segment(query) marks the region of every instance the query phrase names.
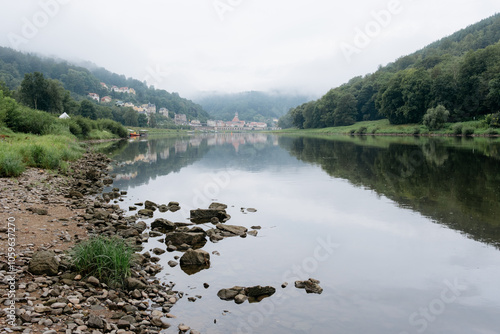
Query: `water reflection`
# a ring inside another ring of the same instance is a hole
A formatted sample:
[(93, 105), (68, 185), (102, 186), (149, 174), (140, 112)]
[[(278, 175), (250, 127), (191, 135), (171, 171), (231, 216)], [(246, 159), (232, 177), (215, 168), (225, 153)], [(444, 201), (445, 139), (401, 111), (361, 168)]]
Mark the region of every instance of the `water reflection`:
[[(352, 141), (304, 137), (298, 138), (280, 137), (279, 144), (301, 161), (318, 164), (331, 176), (348, 180), (354, 185), (370, 189), (395, 201), (402, 207), (410, 208), (454, 229), (460, 230), (476, 240), (500, 246), (500, 176), (499, 172), (500, 162), (498, 153), (500, 145), (498, 142), (481, 142), (476, 146), (473, 141), (466, 145), (456, 147), (447, 145), (447, 141), (440, 139), (408, 139), (403, 144), (393, 139), (373, 139), (370, 145), (366, 145), (366, 136), (362, 144)], [(463, 142), (455, 142), (455, 146)]]

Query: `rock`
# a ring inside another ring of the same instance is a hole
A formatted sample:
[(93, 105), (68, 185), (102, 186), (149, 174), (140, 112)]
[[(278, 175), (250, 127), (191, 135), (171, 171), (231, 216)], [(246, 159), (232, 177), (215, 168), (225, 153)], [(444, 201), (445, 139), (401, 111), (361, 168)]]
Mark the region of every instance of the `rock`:
[(187, 244), (193, 246), (193, 248), (199, 248), (203, 247), (206, 243), (206, 238), (204, 233), (180, 232), (174, 232), (166, 234), (165, 239), (165, 244), (171, 244), (177, 247), (181, 246), (183, 244)]
[(245, 302), (248, 298), (248, 297), (242, 294), (239, 294), (234, 297), (234, 299), (236, 304), (241, 304)]
[(198, 299), (195, 297), (188, 297), (188, 301), (190, 302), (194, 302)]
[(197, 209), (195, 210), (191, 210), (190, 213), (190, 218), (192, 222), (197, 223), (203, 223), (210, 222), (213, 217), (215, 217), (219, 219), (219, 221), (224, 222), (230, 219), (230, 217), (224, 210), (202, 209)]
[(247, 208), (247, 212), (254, 213), (258, 211), (254, 208)]
[(51, 306), (52, 309), (64, 309), (67, 305), (67, 303), (62, 303), (63, 302), (59, 303), (53, 303)]
[(77, 191), (72, 189), (72, 190), (69, 191), (69, 197), (72, 198), (83, 198), (84, 196), (81, 192)]
[(88, 281), (86, 282), (95, 286), (99, 286), (100, 285), (100, 281), (95, 277), (93, 276), (89, 276), (91, 277), (88, 277), (86, 281)]
[(104, 323), (102, 319), (96, 315), (90, 314), (87, 322), (87, 326), (91, 328), (96, 328), (103, 329), (104, 327)]
[(248, 229), (242, 226), (230, 225), (221, 224), (217, 224), (216, 227), (217, 229), (228, 232), (232, 234), (242, 236), (242, 235), (246, 235), (247, 230)]
[(281, 286), (282, 288), (286, 288), (288, 286), (288, 282), (284, 282)]
[(259, 226), (251, 226), (251, 229), (258, 230), (259, 230), (263, 227)]
[(125, 279), (125, 285), (129, 291), (132, 290), (138, 289), (140, 290), (144, 290), (146, 287), (146, 285), (141, 281), (135, 278), (130, 277)]
[(159, 317), (153, 317), (151, 320), (151, 324), (154, 326), (164, 328), (169, 328), (170, 326), (170, 324), (164, 320), (163, 320)]
[(168, 264), (170, 267), (174, 267), (178, 265), (178, 262), (171, 260), (169, 262), (168, 260)]
[(186, 332), (190, 330), (190, 327), (183, 324), (179, 324), (178, 328), (180, 332)]
[(296, 281), (295, 283), (295, 287), (301, 289), (305, 289), (307, 293), (313, 293), (320, 294), (324, 291), (323, 290), (319, 285), (320, 281), (310, 278), (309, 280), (305, 281)]
[(222, 210), (220, 211), (227, 209), (227, 205), (220, 203), (214, 202), (209, 205), (209, 209), (216, 210)]
[(252, 230), (248, 232), (248, 235), (256, 237), (258, 235), (258, 231), (256, 230)]
[(147, 209), (140, 209), (138, 212), (139, 215), (146, 216), (151, 218), (155, 215), (154, 214), (153, 210)]
[(172, 231), (176, 229), (178, 227), (172, 222), (162, 218), (158, 218), (151, 224), (151, 228), (153, 229), (157, 229), (162, 232), (165, 233), (168, 231)]
[(255, 286), (253, 287), (249, 287), (245, 289), (245, 295), (249, 297), (257, 298), (263, 296), (272, 296), (276, 291), (277, 290), (273, 287), (269, 286), (263, 286), (265, 287), (259, 286)]
[(103, 209), (96, 209), (94, 212), (94, 219), (99, 220), (105, 220), (109, 219), (110, 215), (111, 214), (107, 211)]
[(146, 200), (144, 204), (145, 209), (149, 209), (150, 210), (155, 211), (158, 206), (157, 204), (151, 201), (147, 200)]
[(57, 258), (56, 259), (56, 254), (52, 251), (39, 251), (34, 253), (31, 260), (29, 264), (29, 272), (30, 272), (36, 275), (41, 275), (45, 274), (51, 276), (55, 276), (58, 272), (59, 262)]
[(147, 229), (147, 225), (144, 221), (140, 221), (133, 225), (134, 228), (138, 230), (139, 233), (141, 233)]
[(168, 207), (175, 206), (180, 206), (179, 202), (174, 201), (170, 201), (168, 204)]
[(166, 251), (163, 249), (159, 248), (155, 248), (154, 247), (153, 252), (155, 255), (160, 255), (165, 253)]
[(161, 213), (167, 212), (169, 210), (168, 206), (167, 206), (163, 204), (158, 207), (158, 208)]
[(46, 209), (39, 208), (35, 208), (31, 207), (33, 208), (29, 208), (26, 210), (30, 211), (35, 214), (42, 215), (48, 215), (48, 210)]
[(220, 223), (219, 219), (216, 217), (212, 217), (210, 221), (213, 225), (216, 225)]
[(207, 283), (203, 283), (204, 288), (207, 289), (208, 289), (210, 285)]
[(137, 289), (131, 292), (131, 296), (135, 299), (141, 299), (142, 297), (142, 293), (138, 290)]
[(121, 320), (118, 320), (117, 324), (116, 324), (119, 329), (126, 329), (130, 328), (131, 323), (129, 321), (120, 319)]
[(210, 261), (210, 254), (207, 252), (203, 250), (197, 249), (199, 250), (189, 250), (183, 254), (181, 258), (180, 257), (180, 262), (181, 266), (190, 266), (195, 265), (193, 266), (204, 265), (209, 265)]
[(129, 228), (129, 229), (120, 230), (118, 233), (118, 235), (125, 239), (139, 236), (139, 232), (137, 229), (133, 228)]
[(243, 293), (245, 288), (236, 286), (235, 287), (228, 289), (222, 289), (218, 291), (217, 295), (220, 299), (225, 300), (232, 300), (238, 295)]
[(136, 211), (137, 209), (137, 207), (135, 206), (129, 206), (129, 211)]

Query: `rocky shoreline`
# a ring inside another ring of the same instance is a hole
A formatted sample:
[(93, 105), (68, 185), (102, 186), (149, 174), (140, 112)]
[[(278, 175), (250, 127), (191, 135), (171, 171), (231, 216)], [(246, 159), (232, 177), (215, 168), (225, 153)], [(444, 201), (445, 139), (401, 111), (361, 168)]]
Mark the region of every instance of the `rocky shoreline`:
[[(108, 167), (111, 160), (103, 154), (87, 152), (83, 158), (71, 164), (70, 172), (57, 174), (31, 169), (18, 179), (1, 179), (0, 214), (5, 224), (1, 227), (0, 276), (1, 302), (4, 310), (0, 318), (1, 332), (43, 333), (47, 334), (58, 333), (77, 334), (82, 333), (158, 333), (169, 326), (170, 309), (184, 294), (173, 289), (175, 284), (161, 283), (155, 276), (162, 267), (152, 262), (152, 256), (134, 253), (131, 277), (127, 278), (123, 286), (108, 286), (92, 276), (84, 278), (72, 271), (66, 250), (92, 235), (115, 235), (123, 238), (137, 251), (142, 250), (141, 244), (148, 240), (149, 234), (142, 234), (147, 227), (144, 222), (136, 222), (137, 216), (127, 217), (117, 204), (107, 204), (106, 196), (97, 196), (107, 184), (112, 183)], [(16, 228), (15, 265), (9, 268), (8, 253), (8, 240), (15, 235), (8, 235), (7, 221), (12, 221)], [(180, 323), (178, 331), (195, 334), (199, 332)], [(15, 281), (15, 300), (9, 293), (13, 282), (12, 277)], [(115, 199), (127, 193), (115, 191), (111, 194)], [(15, 306), (15, 318), (8, 310), (13, 301)], [(34, 233), (34, 238), (27, 241), (24, 234)], [(48, 234), (47, 238), (36, 236), (40, 233)]]

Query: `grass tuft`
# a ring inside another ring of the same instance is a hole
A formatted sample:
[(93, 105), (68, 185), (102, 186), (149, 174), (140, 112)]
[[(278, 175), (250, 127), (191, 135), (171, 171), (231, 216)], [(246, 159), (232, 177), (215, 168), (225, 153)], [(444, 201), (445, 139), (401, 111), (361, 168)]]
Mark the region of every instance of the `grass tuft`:
[(133, 251), (130, 246), (126, 244), (124, 240), (116, 237), (110, 238), (101, 236), (91, 238), (76, 245), (70, 252), (72, 262), (78, 272), (86, 276), (93, 276), (97, 278), (101, 281), (109, 285), (114, 284), (118, 284), (122, 285), (125, 279), (130, 276), (130, 268)]
[(25, 166), (20, 155), (13, 152), (7, 151), (5, 152), (0, 152), (0, 177), (16, 177), (22, 174), (25, 170)]

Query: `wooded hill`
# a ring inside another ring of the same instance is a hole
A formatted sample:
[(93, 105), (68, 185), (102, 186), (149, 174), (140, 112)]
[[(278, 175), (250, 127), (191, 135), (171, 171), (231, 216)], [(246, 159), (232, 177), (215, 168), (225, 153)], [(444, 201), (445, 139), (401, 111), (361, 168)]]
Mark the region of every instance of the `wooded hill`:
[(280, 127), (316, 128), (349, 125), (362, 121), (386, 118), (393, 124), (421, 123), (424, 116), (429, 109), (442, 105), (449, 111), (448, 121), (455, 122), (464, 121), (500, 112), (500, 13), (433, 43), (410, 55), (404, 56), (384, 67), (380, 67), (375, 73), (353, 78), (347, 83), (331, 90), (318, 100), (305, 103), (293, 109), (279, 121)]
[[(70, 92), (73, 99), (79, 101), (87, 99), (88, 93), (97, 93), (102, 97), (107, 95), (125, 102), (129, 102), (139, 105), (149, 103), (155, 104), (157, 108), (166, 108), (172, 113), (186, 114), (188, 119), (195, 119), (206, 120), (208, 115), (201, 106), (181, 97), (176, 93), (170, 93), (164, 90), (151, 87), (140, 81), (132, 78), (127, 78), (123, 75), (119, 75), (93, 65), (84, 67), (75, 65), (66, 61), (17, 51), (10, 48), (0, 47), (0, 82), (4, 82), (10, 90), (18, 90), (26, 74), (37, 72), (42, 73), (46, 79), (57, 80), (62, 83), (62, 87)], [(110, 86), (127, 87), (135, 89), (136, 94), (121, 93), (110, 91), (101, 86), (101, 81)], [(73, 108), (66, 106), (70, 110), (55, 110), (52, 112), (66, 112), (71, 115), (77, 113), (78, 105), (73, 105)]]
[(292, 108), (309, 100), (309, 96), (286, 94), (275, 92), (269, 92), (249, 91), (240, 93), (228, 94), (215, 93), (205, 95), (193, 99), (198, 103), (211, 115), (213, 119), (218, 119), (226, 121), (232, 120), (237, 111), (240, 119), (247, 121), (265, 122), (284, 115)]

